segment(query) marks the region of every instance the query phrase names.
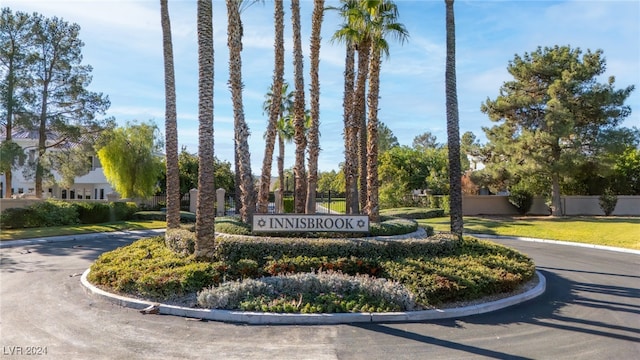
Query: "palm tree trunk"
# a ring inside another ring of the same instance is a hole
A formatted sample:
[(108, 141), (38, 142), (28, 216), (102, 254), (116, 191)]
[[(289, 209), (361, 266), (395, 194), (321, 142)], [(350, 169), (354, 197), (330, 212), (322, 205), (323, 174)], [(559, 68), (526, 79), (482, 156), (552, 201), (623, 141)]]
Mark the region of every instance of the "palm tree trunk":
[(200, 258), (211, 258), (215, 250), (215, 204), (214, 167), (214, 141), (213, 120), (214, 58), (212, 12), (212, 0), (198, 0), (197, 9), (198, 52), (199, 74), (199, 143), (198, 156), (199, 160), (198, 191), (196, 219), (196, 234), (195, 255)]
[(379, 83), (381, 60), (380, 50), (373, 50), (370, 62), (369, 75), (369, 87), (368, 102), (369, 106), (367, 131), (368, 135), (367, 158), (367, 203), (364, 211), (372, 222), (379, 222), (379, 200), (378, 191), (379, 185), (378, 170), (378, 108)]
[(366, 206), (367, 186), (366, 176), (367, 172), (367, 159), (366, 148), (367, 144), (366, 133), (366, 86), (369, 64), (370, 50), (371, 46), (369, 41), (365, 40), (358, 44), (358, 65), (356, 89), (354, 93), (354, 118), (356, 123), (357, 139), (358, 165), (359, 169), (358, 173), (359, 183), (359, 204), (361, 210)]
[[(275, 141), (277, 133), (277, 124), (278, 120), (281, 115), (281, 100), (283, 83), (284, 67), (284, 13), (282, 0), (275, 0), (274, 5), (275, 31), (275, 41), (274, 45), (275, 55), (275, 63), (272, 88), (272, 97), (269, 112), (269, 120), (266, 132), (265, 143), (265, 153), (262, 168), (262, 172), (258, 200), (258, 212), (262, 213), (266, 213), (268, 209), (268, 197), (270, 188), (272, 163)], [(278, 165), (279, 175), (281, 175), (280, 182), (282, 189), (283, 169), (280, 173), (281, 161), (283, 162), (283, 144), (280, 144), (282, 153), (278, 159)]]
[(446, 8), (446, 42), (447, 46), (446, 59), (446, 106), (449, 170), (450, 192), (450, 217), (451, 231), (461, 237), (463, 230), (462, 198), (461, 183), (460, 143), (459, 128), (459, 119), (457, 95), (456, 65), (455, 60), (455, 30), (454, 11), (453, 6), (454, 0), (445, 0)]
[(345, 163), (344, 167), (345, 179), (345, 192), (346, 214), (354, 214), (358, 213), (358, 202), (357, 171), (357, 127), (353, 112), (354, 83), (355, 51), (353, 44), (347, 44), (346, 48), (345, 65), (345, 79), (343, 105), (344, 109), (344, 130), (345, 152)]
[(295, 99), (294, 102), (294, 125), (295, 131), (294, 140), (296, 145), (295, 156), (294, 174), (295, 180), (295, 213), (305, 213), (306, 193), (305, 156), (306, 145), (305, 122), (304, 75), (303, 72), (303, 60), (301, 39), (300, 16), (300, 7), (299, 0), (292, 0), (291, 4), (294, 54)]
[(284, 209), (283, 206), (283, 202), (285, 187), (284, 161), (285, 151), (285, 143), (283, 138), (281, 134), (278, 134), (277, 139), (278, 137), (278, 150), (279, 152), (277, 160), (278, 171), (279, 181), (279, 187), (281, 198), (280, 209)]
[(310, 92), (311, 110), (311, 126), (308, 133), (309, 147), (309, 164), (306, 205), (306, 214), (314, 214), (316, 211), (316, 190), (318, 179), (318, 159), (320, 150), (319, 141), (319, 118), (320, 114), (319, 103), (320, 88), (319, 75), (320, 36), (324, 10), (324, 0), (315, 0), (312, 18), (312, 26), (310, 51), (311, 69), (311, 88)]
[(232, 99), (234, 111), (234, 120), (235, 138), (237, 146), (238, 161), (240, 176), (240, 217), (245, 223), (249, 223), (252, 214), (255, 209), (254, 188), (249, 149), (248, 140), (250, 133), (245, 120), (243, 105), (242, 90), (243, 86), (242, 79), (242, 60), (241, 56), (243, 31), (240, 13), (240, 2), (236, 0), (226, 0), (228, 20), (228, 40), (227, 44), (229, 49), (229, 85), (232, 95)]
[(167, 208), (166, 217), (168, 229), (175, 229), (180, 227), (180, 192), (178, 158), (178, 142), (176, 104), (175, 81), (173, 55), (172, 41), (170, 21), (167, 0), (160, 0), (161, 10), (161, 23), (163, 35), (163, 47), (165, 79), (165, 131), (166, 153), (166, 204)]

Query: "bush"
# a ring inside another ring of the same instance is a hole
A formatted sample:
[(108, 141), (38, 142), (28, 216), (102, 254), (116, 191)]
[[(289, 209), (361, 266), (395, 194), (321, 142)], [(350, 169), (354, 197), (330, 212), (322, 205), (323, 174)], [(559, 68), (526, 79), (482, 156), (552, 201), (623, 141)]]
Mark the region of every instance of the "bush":
[[(148, 210), (144, 211), (139, 211), (133, 214), (133, 219), (138, 220), (147, 220), (166, 221), (166, 212), (162, 211), (151, 211)], [(180, 211), (180, 223), (195, 223), (195, 214), (188, 212)]]
[(602, 210), (605, 214), (606, 217), (612, 214), (616, 207), (618, 199), (616, 195), (609, 190), (606, 190), (599, 198), (599, 205)]
[(77, 210), (75, 206), (67, 202), (56, 200), (48, 200), (35, 203), (26, 208), (20, 209), (15, 208), (4, 210), (0, 216), (0, 227), (4, 229), (18, 228), (48, 227), (57, 226), (70, 225), (79, 223)]
[(251, 235), (251, 226), (241, 221), (239, 217), (216, 217), (215, 221), (216, 231), (217, 232), (228, 234), (243, 235)]
[(436, 218), (445, 216), (445, 212), (442, 208), (438, 209), (416, 208), (411, 207), (409, 208), (400, 208), (388, 209), (380, 211), (381, 215), (397, 217), (408, 219), (425, 219)]
[(221, 281), (223, 277), (218, 271), (220, 264), (196, 261), (193, 256), (182, 256), (171, 251), (165, 246), (163, 237), (155, 237), (136, 241), (129, 245), (101, 255), (91, 267), (88, 279), (95, 284), (108, 287), (120, 293), (124, 293), (156, 299), (164, 299), (197, 291)]
[(519, 213), (519, 214), (524, 215), (530, 210), (533, 203), (533, 194), (526, 190), (513, 190), (508, 196), (508, 200), (511, 204), (515, 206)]
[(81, 224), (94, 224), (108, 222), (111, 216), (110, 206), (106, 204), (93, 202), (80, 202), (76, 203), (73, 203), (78, 213), (78, 217)]
[(33, 222), (35, 218), (34, 214), (34, 210), (31, 208), (9, 208), (0, 213), (0, 229), (17, 229), (30, 227), (34, 227)]
[(344, 257), (348, 258), (352, 257), (378, 259), (391, 259), (409, 256), (435, 256), (453, 251), (460, 243), (454, 235), (444, 234), (439, 235), (426, 239), (415, 239), (383, 241), (379, 240), (341, 239), (276, 238), (268, 237), (235, 237), (218, 235), (216, 239), (217, 243), (215, 258), (220, 261), (231, 263), (237, 262), (242, 259), (255, 259), (261, 267), (270, 260), (277, 260), (286, 257), (306, 256), (311, 257), (324, 257), (336, 259)]
[(195, 250), (196, 237), (194, 233), (190, 231), (182, 229), (167, 229), (165, 236), (165, 242), (168, 248), (175, 252), (179, 254), (186, 255), (194, 254)]
[(443, 213), (449, 213), (450, 209), (449, 199), (449, 195), (428, 195), (427, 197), (429, 206), (430, 208), (441, 209), (445, 212)]
[(413, 232), (417, 231), (419, 225), (415, 221), (406, 219), (396, 218), (392, 218), (392, 219), (384, 221), (380, 223), (371, 223), (369, 232), (371, 236), (387, 236), (407, 234)]
[(237, 309), (252, 311), (319, 313), (374, 311), (378, 312), (415, 310), (422, 308), (415, 303), (413, 295), (401, 284), (383, 279), (378, 279), (365, 276), (350, 276), (335, 272), (320, 272), (318, 273), (304, 273), (260, 278), (256, 280), (248, 279), (241, 282), (235, 282), (225, 283), (218, 287), (214, 287), (201, 291), (198, 295), (198, 303), (204, 308)]
[(134, 214), (138, 211), (137, 205), (133, 202), (110, 202), (111, 212), (111, 216), (110, 221), (118, 221), (129, 220), (133, 219)]

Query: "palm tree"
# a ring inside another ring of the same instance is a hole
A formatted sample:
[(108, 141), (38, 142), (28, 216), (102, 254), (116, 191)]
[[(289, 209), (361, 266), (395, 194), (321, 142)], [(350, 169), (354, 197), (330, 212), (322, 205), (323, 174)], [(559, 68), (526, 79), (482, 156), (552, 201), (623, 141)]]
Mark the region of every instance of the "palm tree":
[(357, 136), (357, 122), (353, 115), (354, 102), (355, 56), (355, 50), (357, 46), (358, 33), (350, 24), (349, 19), (355, 14), (359, 14), (355, 1), (343, 1), (341, 8), (329, 7), (329, 9), (338, 10), (345, 21), (332, 37), (332, 41), (337, 41), (346, 45), (345, 66), (345, 79), (343, 103), (343, 110), (345, 153), (344, 171), (345, 175), (345, 192), (346, 214), (354, 214), (358, 213), (358, 201)]
[[(279, 185), (281, 194), (284, 194), (285, 177), (284, 172), (285, 142), (289, 143), (292, 142), (294, 133), (291, 115), (293, 104), (294, 92), (288, 90), (289, 86), (287, 82), (284, 82), (281, 90), (279, 113), (279, 117), (276, 126), (276, 135), (278, 143), (278, 154), (277, 161), (279, 181)], [(276, 100), (271, 89), (267, 94), (265, 102), (263, 104), (263, 112), (270, 112), (273, 101)]]
[(306, 192), (305, 157), (304, 159), (307, 142), (304, 129), (305, 115), (304, 82), (300, 19), (300, 7), (299, 0), (292, 0), (291, 4), (292, 16), (293, 42), (294, 64), (295, 89), (294, 110), (294, 125), (295, 133), (294, 138), (296, 146), (294, 171), (295, 181), (295, 213), (305, 213)]
[(462, 236), (463, 230), (461, 177), (460, 148), (459, 121), (457, 94), (455, 52), (455, 24), (454, 17), (453, 0), (445, 0), (446, 8), (446, 44), (447, 48), (446, 57), (446, 71), (445, 75), (446, 89), (446, 106), (449, 170), (450, 192), (450, 215), (451, 231), (459, 236)]
[(365, 213), (369, 215), (370, 221), (379, 222), (379, 206), (378, 193), (379, 183), (377, 166), (378, 162), (378, 128), (379, 124), (377, 116), (378, 112), (379, 86), (381, 55), (389, 56), (389, 45), (385, 37), (390, 35), (402, 42), (407, 38), (408, 34), (404, 25), (396, 22), (398, 15), (397, 6), (389, 0), (381, 0), (374, 2), (369, 0), (369, 5), (373, 5), (370, 9), (371, 23), (369, 35), (371, 39), (371, 56), (368, 76), (369, 80), (368, 107), (369, 105), (367, 132), (368, 143), (367, 148), (367, 175), (366, 179), (367, 185), (367, 193)]
[(161, 23), (163, 35), (163, 39), (165, 82), (165, 126), (166, 158), (166, 201), (167, 211), (166, 216), (168, 229), (180, 228), (180, 190), (178, 160), (178, 144), (176, 103), (175, 80), (171, 28), (167, 0), (160, 0), (161, 10)]
[(320, 35), (324, 12), (324, 0), (315, 0), (312, 18), (312, 26), (310, 51), (311, 69), (311, 87), (310, 91), (311, 111), (311, 125), (308, 133), (309, 149), (309, 163), (307, 187), (306, 214), (313, 214), (316, 210), (316, 190), (318, 179), (318, 159), (320, 150), (319, 141), (319, 98), (320, 92), (319, 73)]
[(212, 12), (212, 0), (198, 0), (197, 5), (198, 60), (199, 68), (199, 141), (198, 158), (199, 162), (197, 207), (195, 228), (196, 232), (195, 255), (201, 258), (209, 258), (213, 255), (215, 248), (215, 210), (214, 206), (215, 200), (214, 172), (213, 115), (213, 96), (214, 58)]
[(269, 107), (269, 120), (265, 136), (265, 153), (263, 161), (262, 170), (258, 200), (258, 211), (261, 213), (267, 213), (269, 188), (271, 179), (271, 172), (275, 138), (278, 134), (280, 150), (280, 155), (278, 159), (278, 167), (281, 185), (284, 177), (283, 172), (283, 159), (284, 145), (278, 131), (278, 124), (283, 115), (282, 103), (283, 101), (282, 96), (286, 93), (288, 86), (285, 86), (283, 78), (284, 74), (284, 13), (282, 0), (275, 0), (274, 5), (275, 33), (274, 49), (275, 53), (275, 65)]
[(240, 181), (239, 185), (240, 193), (240, 217), (245, 223), (249, 223), (252, 214), (255, 209), (255, 194), (253, 178), (251, 168), (250, 154), (248, 140), (250, 133), (247, 125), (245, 119), (243, 107), (242, 92), (243, 85), (242, 80), (242, 62), (241, 55), (242, 47), (243, 27), (240, 12), (256, 1), (234, 0), (226, 0), (228, 20), (228, 40), (227, 44), (229, 49), (229, 86), (231, 91), (234, 111), (235, 148), (237, 163), (237, 170), (240, 176)]

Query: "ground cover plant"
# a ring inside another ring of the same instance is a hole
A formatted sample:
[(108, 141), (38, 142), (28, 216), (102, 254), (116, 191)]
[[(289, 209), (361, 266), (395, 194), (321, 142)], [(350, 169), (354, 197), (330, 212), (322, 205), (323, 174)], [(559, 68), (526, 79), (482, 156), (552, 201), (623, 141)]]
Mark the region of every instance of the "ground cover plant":
[[(640, 249), (640, 237), (638, 236), (640, 227), (640, 217), (588, 217), (464, 217), (465, 232), (469, 233), (525, 237), (556, 240), (584, 243), (633, 249)], [(432, 226), (435, 231), (449, 231), (449, 217), (418, 220), (420, 226)]]
[(188, 305), (210, 308), (306, 313), (403, 311), (430, 308), (454, 301), (472, 300), (493, 294), (510, 292), (533, 277), (535, 267), (531, 259), (516, 251), (499, 245), (469, 237), (462, 239), (446, 234), (438, 234), (426, 239), (390, 240), (282, 238), (219, 236), (215, 258), (210, 261), (198, 261), (191, 255), (177, 253), (168, 249), (164, 237), (144, 239), (102, 255), (91, 267), (89, 280), (96, 285), (112, 291), (158, 301), (182, 297), (195, 299), (196, 293), (198, 302)]

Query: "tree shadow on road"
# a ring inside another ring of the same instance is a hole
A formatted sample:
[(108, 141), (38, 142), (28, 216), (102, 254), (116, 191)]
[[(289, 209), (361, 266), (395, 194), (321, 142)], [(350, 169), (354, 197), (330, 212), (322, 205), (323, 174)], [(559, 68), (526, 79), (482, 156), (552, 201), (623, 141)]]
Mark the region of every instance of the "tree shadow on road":
[[(431, 330), (435, 326), (463, 330), (470, 325), (489, 326), (504, 326), (523, 323), (571, 332), (586, 334), (636, 343), (640, 342), (640, 329), (633, 325), (633, 320), (628, 320), (624, 323), (615, 322), (621, 319), (636, 319), (640, 311), (640, 288), (600, 284), (576, 282), (556, 273), (539, 269), (546, 279), (547, 287), (545, 293), (534, 299), (523, 303), (490, 313), (460, 318), (419, 322), (418, 324), (429, 324)], [(376, 323), (378, 324), (355, 324), (351, 326), (404, 339), (466, 352), (475, 356), (484, 356), (496, 358), (525, 359), (515, 355), (469, 345), (446, 339), (451, 330), (443, 331), (443, 337), (437, 337), (421, 334), (424, 329), (413, 326), (398, 326), (394, 324)], [(599, 311), (601, 315), (581, 317), (575, 314), (592, 314)], [(632, 275), (603, 274), (612, 276), (639, 277)], [(607, 316), (614, 312), (619, 316)], [(572, 307), (571, 311), (566, 311), (568, 306)], [(566, 271), (573, 270), (556, 269)], [(405, 329), (415, 329), (410, 331)]]

